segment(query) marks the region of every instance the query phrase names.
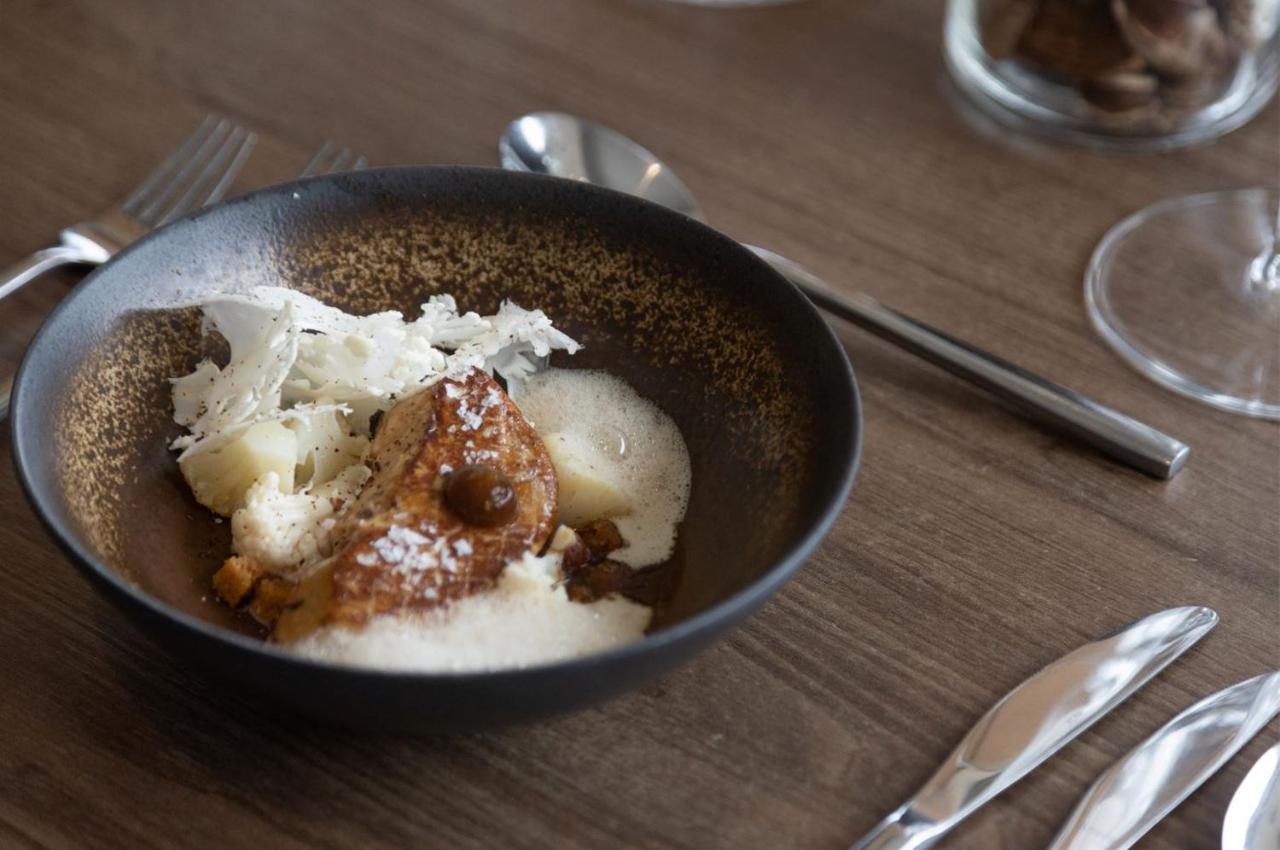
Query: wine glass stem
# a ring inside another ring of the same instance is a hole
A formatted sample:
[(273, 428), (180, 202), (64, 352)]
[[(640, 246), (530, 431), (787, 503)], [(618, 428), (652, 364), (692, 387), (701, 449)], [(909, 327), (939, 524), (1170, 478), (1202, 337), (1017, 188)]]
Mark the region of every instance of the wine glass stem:
[(1280, 203), (1278, 203), (1275, 222), (1270, 247), (1254, 260), (1250, 269), (1251, 286), (1257, 291), (1272, 293), (1280, 293)]

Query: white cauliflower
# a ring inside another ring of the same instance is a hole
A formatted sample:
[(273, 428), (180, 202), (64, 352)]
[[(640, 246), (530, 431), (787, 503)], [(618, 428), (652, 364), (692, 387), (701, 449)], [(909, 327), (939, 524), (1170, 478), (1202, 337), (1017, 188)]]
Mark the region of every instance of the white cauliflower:
[(269, 472), (274, 474), (277, 488), (291, 492), (294, 488), (298, 449), (296, 436), (289, 428), (277, 421), (264, 421), (232, 432), (225, 436), (208, 439), (188, 450), (179, 460), (179, 466), (197, 501), (219, 514), (229, 516), (242, 505), (247, 491)]
[(173, 379), (175, 420), (190, 431), (172, 443), (177, 450), (304, 403), (335, 403), (367, 415), (438, 381), (444, 375), (461, 375), (475, 367), (500, 374), (514, 384), (531, 374), (557, 348), (574, 354), (580, 345), (555, 327), (545, 313), (504, 302), (494, 316), (460, 313), (452, 296), (434, 295), (421, 305), (421, 316), (410, 322), (395, 310), (360, 317), (346, 313), (299, 292), (279, 287), (260, 286), (237, 294), (217, 293), (198, 303), (204, 314), (203, 330), (224, 336), (231, 350), (228, 364), (220, 368), (210, 360), (202, 361), (190, 375)]
[[(493, 316), (459, 312), (453, 297), (436, 294), (421, 305), (421, 316), (409, 322), (395, 310), (356, 317), (289, 288), (261, 286), (239, 293), (216, 293), (197, 303), (204, 313), (203, 332), (222, 335), (231, 352), (225, 367), (204, 359), (189, 375), (173, 379), (174, 420), (188, 431), (173, 441), (183, 472), (199, 501), (224, 516), (243, 506), (246, 490), (269, 470), (278, 473), (276, 490), (258, 489), (258, 506), (247, 516), (258, 516), (277, 493), (301, 497), (296, 505), (277, 504), (279, 511), (307, 511), (320, 486), (363, 457), (369, 444), (371, 416), (448, 375), (461, 376), (474, 367), (503, 375), (513, 390), (558, 348), (573, 354), (580, 345), (555, 327), (545, 313), (504, 302)], [(290, 453), (296, 458), (291, 475), (287, 465)]]
[(272, 471), (265, 474), (246, 492), (244, 505), (232, 515), (233, 552), (258, 560), (269, 571), (286, 575), (299, 572), (332, 553), (331, 533), (337, 514), (355, 498), (372, 473), (366, 465), (356, 463), (347, 467), (330, 481), (296, 493), (282, 492), (279, 476)]

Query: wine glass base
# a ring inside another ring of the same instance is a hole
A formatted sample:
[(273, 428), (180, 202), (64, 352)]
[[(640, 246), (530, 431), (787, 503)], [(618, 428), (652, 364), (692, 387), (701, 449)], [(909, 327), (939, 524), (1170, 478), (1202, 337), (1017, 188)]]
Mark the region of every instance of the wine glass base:
[(1094, 252), (1085, 279), (1085, 305), (1092, 324), (1107, 343), (1135, 369), (1165, 387), (1220, 409), (1260, 418), (1280, 419), (1280, 289), (1274, 280), (1269, 284), (1258, 275), (1258, 258), (1271, 249), (1280, 190), (1248, 189), (1189, 196), (1160, 202), (1129, 216), (1111, 229)]

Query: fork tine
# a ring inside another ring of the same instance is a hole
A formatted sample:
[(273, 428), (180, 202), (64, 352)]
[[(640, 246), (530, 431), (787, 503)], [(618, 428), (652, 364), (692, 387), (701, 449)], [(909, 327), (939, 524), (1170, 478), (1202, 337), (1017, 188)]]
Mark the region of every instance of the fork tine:
[(206, 196), (201, 205), (206, 206), (217, 202), (223, 197), (249, 157), (257, 141), (257, 135), (250, 131), (245, 137), (234, 157), (223, 173), (222, 177)]
[(363, 155), (356, 155), (354, 151), (346, 147), (339, 149), (336, 144), (331, 141), (326, 141), (298, 175), (299, 178), (340, 173), (338, 172), (360, 170), (368, 166), (368, 160)]
[(164, 210), (171, 208), (174, 197), (190, 184), (191, 176), (218, 151), (235, 128), (228, 120), (222, 118), (213, 132), (186, 161), (151, 200), (137, 212), (137, 217), (145, 224), (152, 227), (156, 226)]
[(218, 125), (219, 120), (215, 115), (209, 114), (203, 120), (196, 130), (164, 159), (134, 190), (120, 206), (128, 214), (135, 215), (141, 207), (150, 201), (152, 193), (186, 161), (191, 157)]
[(326, 141), (299, 174), (299, 178), (309, 177), (321, 173), (321, 164), (329, 159), (335, 146), (332, 142)]
[(348, 163), (353, 156), (352, 151), (348, 148), (344, 147), (330, 165), (327, 171), (330, 174), (338, 173), (348, 169)]
[[(233, 169), (238, 170), (248, 152), (246, 148), (251, 149), (257, 137), (236, 125), (203, 168), (188, 185), (182, 196), (168, 207), (155, 223), (157, 227), (167, 223), (197, 206), (203, 198), (207, 198), (230, 181), (226, 175)], [(204, 194), (211, 181), (215, 183), (213, 189)]]

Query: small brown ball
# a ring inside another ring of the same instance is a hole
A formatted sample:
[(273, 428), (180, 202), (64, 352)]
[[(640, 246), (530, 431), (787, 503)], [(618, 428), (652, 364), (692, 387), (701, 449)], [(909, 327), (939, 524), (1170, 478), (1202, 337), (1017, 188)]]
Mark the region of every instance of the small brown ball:
[(501, 471), (486, 465), (475, 464), (462, 467), (449, 473), (446, 479), (444, 493), (446, 504), (456, 515), (469, 524), (487, 527), (493, 527), (508, 524), (515, 518), (517, 511), (517, 497), (511, 482)]

